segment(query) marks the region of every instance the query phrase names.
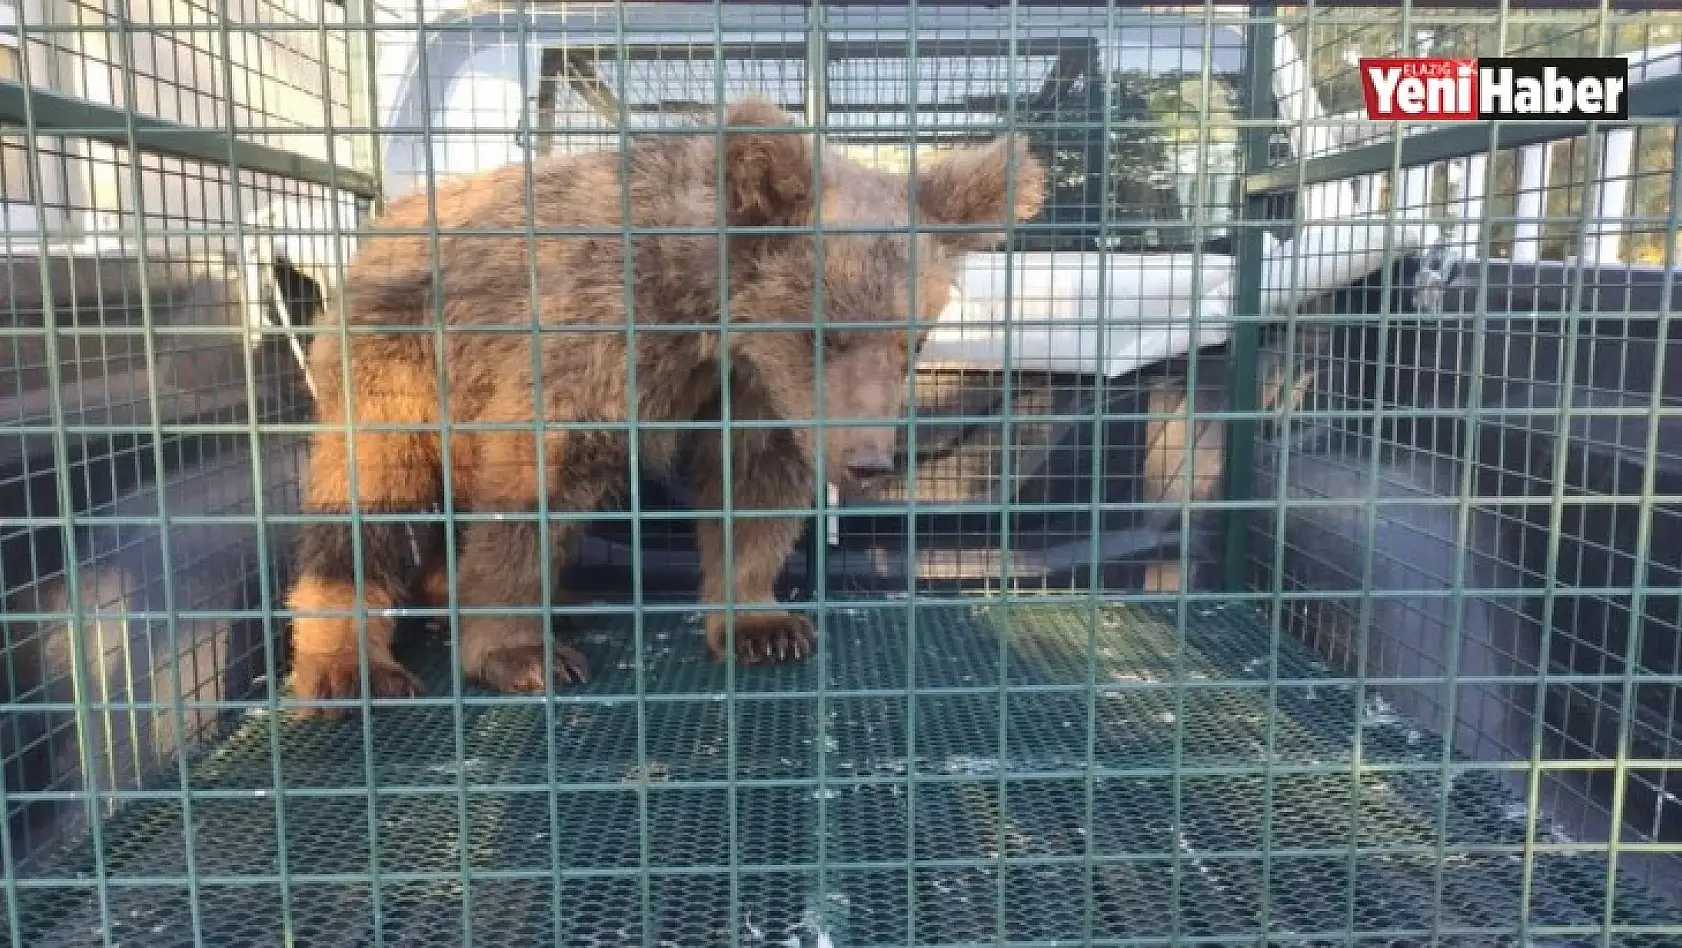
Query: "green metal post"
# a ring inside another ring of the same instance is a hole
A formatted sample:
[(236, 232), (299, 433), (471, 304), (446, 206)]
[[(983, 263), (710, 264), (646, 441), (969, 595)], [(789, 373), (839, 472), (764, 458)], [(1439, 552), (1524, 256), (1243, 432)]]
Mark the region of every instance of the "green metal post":
[[(1235, 323), (1226, 375), (1228, 410), (1234, 414), (1254, 411), (1258, 403), (1257, 361), (1259, 357), (1264, 240), (1263, 222), (1267, 219), (1268, 196), (1246, 191), (1236, 263), (1236, 297), (1233, 318)], [(1254, 122), (1244, 130), (1244, 173), (1248, 175), (1267, 167), (1272, 128), (1266, 122), (1276, 117), (1272, 86), (1274, 39), (1274, 8), (1270, 5), (1252, 5), (1246, 45), (1247, 115)], [(1254, 440), (1258, 429), (1254, 418), (1234, 417), (1228, 424), (1224, 445), (1223, 482), (1228, 499), (1242, 502), (1251, 498), (1254, 482)], [(1223, 527), (1222, 577), (1227, 591), (1241, 591), (1246, 584), (1245, 549), (1252, 511), (1235, 507), (1226, 511)]]
[(346, 37), (352, 124), (368, 130), (354, 139), (353, 164), (356, 170), (367, 174), (374, 193), (371, 198), (373, 214), (383, 211), (384, 196), (383, 177), (383, 150), (378, 129), (382, 122), (378, 84), (378, 35), (375, 29), (377, 10), (373, 0), (353, 0), (346, 7), (347, 29), (361, 34)]
[[(805, 105), (808, 125), (820, 134), (827, 129), (828, 83), (827, 21), (822, 3), (813, 2), (808, 9), (807, 50), (805, 85)], [(804, 545), (804, 575), (800, 597), (817, 603), (825, 568), (829, 516), (827, 483), (819, 483), (813, 501), (816, 514), (808, 524)]]

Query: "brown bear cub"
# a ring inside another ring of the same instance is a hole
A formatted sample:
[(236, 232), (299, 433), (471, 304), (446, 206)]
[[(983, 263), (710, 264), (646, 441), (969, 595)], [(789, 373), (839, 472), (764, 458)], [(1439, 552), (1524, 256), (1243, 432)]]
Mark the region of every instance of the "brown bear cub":
[[(917, 169), (917, 226), (968, 225), (969, 231), (917, 232), (913, 255), (910, 176), (871, 169), (786, 128), (798, 120), (756, 97), (728, 106), (722, 138), (716, 130), (632, 136), (627, 151), (539, 158), (528, 181), (523, 162), (455, 179), (392, 201), (350, 267), (343, 290), (350, 329), (317, 334), (311, 352), (319, 423), (307, 470), (305, 511), (337, 519), (303, 526), (293, 589), (293, 689), (301, 700), (359, 697), (357, 609), (365, 609), (371, 696), (413, 695), (418, 683), (393, 657), (391, 607), (444, 603), (443, 534), (436, 523), (411, 530), (393, 516), (440, 508), (447, 488), (457, 511), (521, 514), (532, 519), (470, 519), (459, 525), (460, 660), (465, 679), (504, 692), (529, 692), (586, 678), (584, 657), (556, 644), (553, 670), (543, 664), (548, 620), (533, 614), (496, 615), (494, 608), (542, 606), (543, 572), (560, 566), (574, 520), (549, 523), (551, 563), (540, 560), (539, 490), (555, 513), (591, 511), (616, 498), (630, 481), (629, 423), (703, 421), (721, 418), (721, 361), (728, 360), (730, 418), (774, 422), (730, 430), (734, 563), (724, 561), (722, 447), (719, 431), (639, 428), (639, 461), (657, 470), (685, 457), (694, 470), (704, 602), (721, 605), (732, 570), (738, 661), (801, 660), (817, 646), (809, 620), (774, 607), (773, 583), (803, 528), (799, 517), (752, 517), (754, 509), (800, 509), (813, 503), (822, 430), (823, 477), (851, 496), (891, 469), (914, 349), (907, 327), (913, 302), (925, 327), (945, 307), (960, 256), (996, 244), (1007, 224), (1035, 216), (1044, 198), (1044, 170), (1019, 138), (958, 150)], [(813, 425), (817, 402), (813, 314), (823, 321), (823, 416), (875, 426)], [(350, 509), (379, 518), (360, 525), (364, 599), (357, 602)], [(724, 615), (712, 612), (704, 625), (712, 655), (727, 658)], [(636, 359), (630, 364), (627, 311), (632, 311)], [(498, 229), (495, 235), (451, 234), (463, 228)]]

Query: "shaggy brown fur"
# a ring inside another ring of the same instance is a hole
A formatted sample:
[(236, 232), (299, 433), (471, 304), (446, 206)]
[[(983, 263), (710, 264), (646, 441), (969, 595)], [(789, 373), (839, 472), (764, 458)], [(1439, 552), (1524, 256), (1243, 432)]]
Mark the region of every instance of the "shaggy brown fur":
[[(307, 479), (307, 511), (343, 515), (350, 510), (350, 467), (355, 465), (356, 508), (368, 514), (425, 511), (443, 502), (445, 464), (456, 509), (528, 513), (538, 508), (540, 469), (553, 512), (589, 511), (610, 500), (630, 479), (625, 431), (547, 429), (540, 449), (533, 429), (535, 395), (547, 422), (625, 423), (633, 396), (639, 423), (719, 418), (722, 358), (728, 354), (731, 416), (789, 424), (732, 430), (732, 481), (734, 518), (734, 597), (769, 609), (737, 615), (734, 654), (743, 661), (800, 659), (817, 644), (809, 621), (774, 607), (773, 582), (803, 527), (799, 518), (751, 518), (754, 509), (807, 507), (816, 481), (814, 333), (753, 324), (811, 322), (821, 274), (826, 416), (875, 421), (876, 427), (829, 427), (824, 445), (825, 476), (851, 495), (891, 467), (913, 350), (905, 326), (911, 303), (910, 180), (822, 152), (822, 193), (814, 181), (816, 142), (808, 135), (766, 129), (797, 121), (764, 101), (749, 98), (727, 109), (723, 159), (725, 220), (731, 228), (823, 226), (821, 272), (812, 235), (769, 232), (726, 237), (729, 342), (721, 339), (718, 228), (717, 134), (633, 136), (628, 152), (539, 158), (532, 170), (531, 203), (521, 163), (438, 184), (433, 212), (424, 191), (392, 201), (382, 220), (384, 228), (440, 229), (436, 251), (426, 234), (370, 236), (349, 271), (344, 295), (353, 331), (318, 334), (311, 354), (323, 430), (314, 437)], [(294, 691), (303, 700), (360, 695), (356, 609), (365, 608), (373, 696), (412, 694), (417, 684), (390, 651), (394, 622), (378, 612), (410, 601), (441, 602), (449, 595), (440, 573), (442, 533), (416, 529), (427, 563), (415, 568), (410, 537), (400, 523), (363, 523), (364, 600), (356, 602), (350, 526), (343, 520), (304, 526), (293, 590)], [(920, 225), (980, 225), (991, 232), (918, 234), (916, 303), (924, 325), (945, 306), (959, 256), (997, 242), (1006, 223), (1034, 216), (1044, 198), (1044, 171), (1021, 141), (1002, 140), (949, 155), (919, 171), (915, 191)], [(463, 607), (540, 606), (542, 578), (568, 551), (569, 523), (551, 524), (553, 563), (540, 562), (537, 522), (473, 522), (461, 526), (456, 594)], [(543, 689), (545, 620), (534, 616), (473, 615), (462, 617), (460, 658), (466, 678), (508, 693)], [(720, 435), (639, 431), (641, 460), (660, 468), (691, 450), (699, 511), (723, 507)], [(628, 371), (620, 164), (627, 161), (630, 228), (695, 228), (694, 233), (631, 237), (631, 303), (637, 330), (634, 388)], [(697, 522), (705, 602), (725, 601), (724, 525), (716, 513)], [(602, 229), (591, 236), (473, 236), (452, 229), (529, 227)], [(557, 645), (557, 684), (585, 678), (584, 657)], [(436, 326), (434, 300), (440, 296), (446, 333), (369, 333), (367, 328)], [(710, 651), (726, 657), (726, 628), (721, 612), (705, 622)], [(898, 232), (868, 234), (827, 232), (851, 224)], [(344, 434), (347, 394), (357, 432)], [(368, 431), (370, 425), (413, 425), (410, 431)], [(535, 361), (533, 321), (544, 329)], [(473, 426), (513, 422), (505, 431)]]

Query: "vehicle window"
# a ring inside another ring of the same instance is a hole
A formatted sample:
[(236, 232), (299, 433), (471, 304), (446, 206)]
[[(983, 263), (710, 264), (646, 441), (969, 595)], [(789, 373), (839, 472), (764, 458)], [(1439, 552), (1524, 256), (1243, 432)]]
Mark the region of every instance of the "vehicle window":
[[(1109, 122), (1103, 123), (1105, 88), (1095, 82), (1082, 92), (1089, 130), (1067, 128), (1071, 103), (1060, 103), (1039, 121), (1065, 123), (1045, 138), (1055, 169), (1055, 195), (1047, 214), (1064, 225), (1059, 231), (1083, 246), (1102, 241), (1113, 249), (1140, 251), (1190, 250), (1197, 242), (1226, 241), (1235, 206), (1239, 168), (1238, 87), (1234, 79), (1214, 74), (1207, 82), (1197, 73), (1117, 69), (1108, 76)], [(1098, 159), (1099, 154), (1107, 157), (1108, 181)], [(1051, 242), (1067, 246), (1068, 239)], [(1106, 183), (1108, 212), (1104, 211)]]

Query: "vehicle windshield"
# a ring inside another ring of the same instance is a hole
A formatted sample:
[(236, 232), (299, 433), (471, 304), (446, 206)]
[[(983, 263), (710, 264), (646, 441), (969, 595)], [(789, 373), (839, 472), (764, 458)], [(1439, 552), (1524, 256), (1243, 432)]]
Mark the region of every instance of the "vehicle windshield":
[(712, 113), (714, 101), (753, 92), (772, 97), (793, 114), (805, 116), (821, 101), (827, 138), (861, 161), (901, 170), (940, 151), (990, 137), (1011, 120), (1051, 166), (1051, 193), (1036, 227), (1019, 232), (1016, 247), (1024, 249), (1111, 249), (1162, 252), (1223, 245), (1237, 197), (1239, 89), (1235, 70), (1205, 69), (1201, 46), (1126, 45), (1106, 56), (1091, 35), (1017, 38), (919, 37), (914, 51), (905, 40), (833, 38), (822, 52), (827, 67), (820, 88), (807, 81), (813, 58), (803, 36), (735, 41), (550, 47), (541, 52), (533, 128), (538, 152), (615, 147), (620, 115), (628, 116), (630, 128), (660, 127)]

